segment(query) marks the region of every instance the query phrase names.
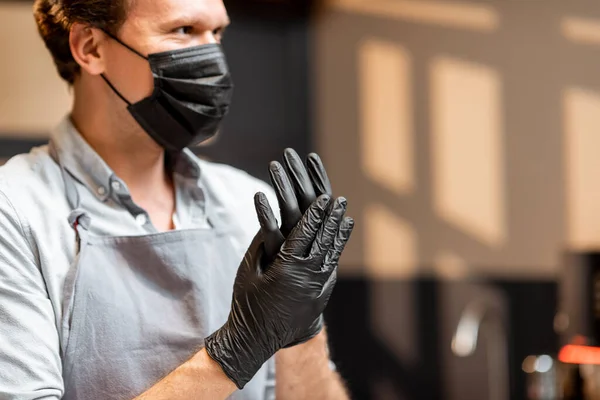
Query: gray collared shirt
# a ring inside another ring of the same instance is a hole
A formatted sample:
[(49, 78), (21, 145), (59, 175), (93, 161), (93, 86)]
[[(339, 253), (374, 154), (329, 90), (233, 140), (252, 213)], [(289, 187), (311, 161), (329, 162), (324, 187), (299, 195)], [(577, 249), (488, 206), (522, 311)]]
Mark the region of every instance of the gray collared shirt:
[[(67, 219), (71, 210), (67, 200), (61, 170), (50, 153), (47, 145), (23, 155), (16, 156), (0, 169), (0, 399), (60, 399), (63, 393), (60, 329), (63, 312), (63, 287), (66, 275), (73, 266), (76, 253), (76, 236)], [(176, 212), (174, 222), (177, 229), (207, 228), (205, 207), (215, 207), (216, 212), (227, 211), (234, 229), (231, 239), (241, 258), (259, 227), (253, 203), (254, 194), (259, 191), (266, 193), (274, 209), (278, 206), (275, 194), (269, 185), (235, 168), (198, 159), (190, 151), (184, 151), (173, 168), (176, 187)], [(155, 232), (146, 212), (134, 203), (124, 182), (118, 178), (75, 129), (68, 117), (51, 133), (65, 169), (76, 179), (81, 205), (92, 218), (91, 234), (103, 236), (141, 235)]]

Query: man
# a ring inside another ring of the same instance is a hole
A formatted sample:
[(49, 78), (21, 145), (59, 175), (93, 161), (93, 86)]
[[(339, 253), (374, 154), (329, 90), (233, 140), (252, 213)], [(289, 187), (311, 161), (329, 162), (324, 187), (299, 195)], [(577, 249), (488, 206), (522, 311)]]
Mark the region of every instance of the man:
[[(307, 169), (292, 150), (285, 151), (285, 168), (276, 162), (269, 166), (276, 193), (265, 184), (231, 167), (200, 161), (186, 148), (214, 135), (229, 105), (232, 85), (219, 41), (229, 21), (222, 0), (36, 0), (34, 11), (38, 27), (62, 77), (72, 86), (74, 101), (72, 112), (52, 133), (50, 144), (14, 158), (0, 169), (0, 399), (262, 399), (270, 397), (269, 374), (274, 368), (278, 399), (347, 399), (341, 380), (330, 366), (321, 316), (334, 286), (337, 263), (354, 225), (343, 198), (331, 199), (329, 182), (317, 155), (310, 155)], [(265, 193), (280, 204), (282, 226), (278, 226)]]

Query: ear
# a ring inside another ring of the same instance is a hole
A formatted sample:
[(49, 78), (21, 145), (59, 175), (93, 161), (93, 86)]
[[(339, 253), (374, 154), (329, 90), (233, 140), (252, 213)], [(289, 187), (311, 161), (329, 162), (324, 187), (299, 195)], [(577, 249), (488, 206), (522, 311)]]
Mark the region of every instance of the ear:
[(73, 57), (80, 67), (84, 71), (91, 75), (101, 75), (105, 70), (105, 66), (102, 47), (107, 43), (105, 34), (101, 31), (81, 23), (74, 23), (71, 28), (69, 38), (70, 49)]

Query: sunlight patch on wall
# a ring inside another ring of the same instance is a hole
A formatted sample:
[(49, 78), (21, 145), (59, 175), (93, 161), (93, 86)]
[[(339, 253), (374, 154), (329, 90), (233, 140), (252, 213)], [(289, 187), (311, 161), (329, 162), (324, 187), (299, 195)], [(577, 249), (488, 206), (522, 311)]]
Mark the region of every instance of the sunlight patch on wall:
[(447, 222), (485, 244), (495, 247), (501, 247), (507, 239), (504, 170), (504, 157), (502, 111), (502, 84), (498, 73), (489, 67), (444, 57), (435, 59), (431, 66), (431, 112), (434, 203), (437, 214)]
[(561, 22), (561, 30), (564, 37), (574, 42), (582, 44), (587, 44), (600, 45), (600, 19), (594, 19), (575, 17), (564, 17)]
[(395, 44), (374, 39), (362, 41), (358, 53), (359, 87), (360, 138), (361, 165), (365, 175), (378, 184), (399, 195), (410, 194), (415, 188), (413, 157), (414, 152), (413, 145), (413, 119), (411, 61), (410, 56), (404, 48)]
[(597, 249), (600, 245), (600, 188), (599, 184), (600, 160), (597, 152), (600, 147), (600, 93), (586, 90), (581, 88), (572, 87), (565, 90), (563, 97), (564, 115), (564, 134), (566, 169), (566, 185), (568, 236), (569, 250)]
[(368, 276), (377, 279), (400, 279), (414, 277), (418, 272), (417, 235), (413, 227), (403, 219), (382, 205), (374, 203), (366, 207), (361, 221), (364, 226), (365, 263)]
[(469, 274), (469, 268), (466, 260), (454, 253), (449, 251), (443, 251), (436, 255), (434, 263), (434, 269), (436, 277), (446, 280), (453, 281), (459, 281), (468, 278)]
[(405, 0), (331, 0), (329, 6), (342, 11), (388, 19), (401, 20), (430, 25), (483, 32), (492, 32), (498, 29), (500, 22), (499, 13), (492, 7), (485, 4), (479, 4), (456, 1)]

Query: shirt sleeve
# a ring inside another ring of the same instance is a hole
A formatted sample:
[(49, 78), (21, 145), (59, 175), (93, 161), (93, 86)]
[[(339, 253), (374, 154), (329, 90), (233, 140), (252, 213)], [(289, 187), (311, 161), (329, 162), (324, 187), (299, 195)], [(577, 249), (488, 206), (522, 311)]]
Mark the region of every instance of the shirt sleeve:
[(4, 193), (0, 191), (0, 398), (7, 400), (30, 400), (37, 399), (52, 400), (61, 398), (64, 390), (62, 375), (59, 338), (55, 322), (55, 317), (42, 274), (22, 223), (14, 207)]

